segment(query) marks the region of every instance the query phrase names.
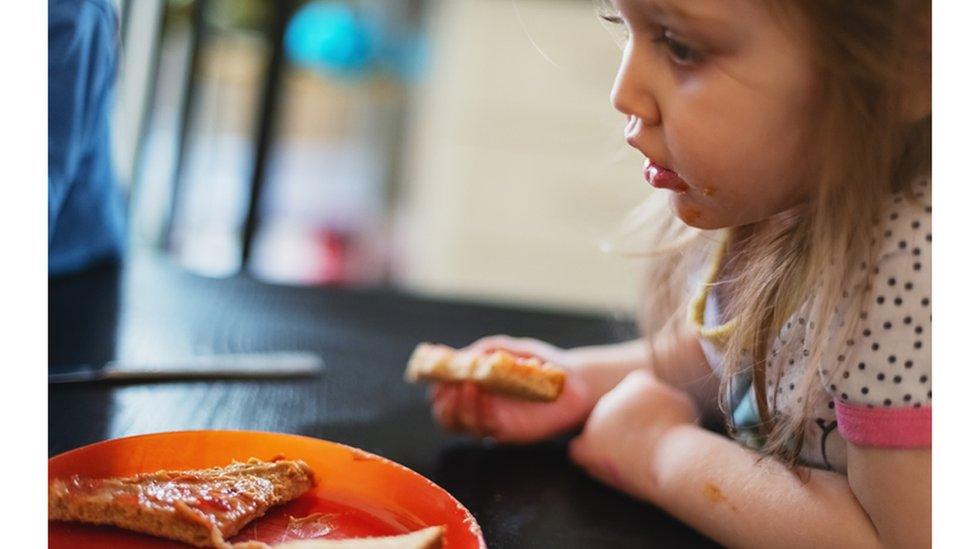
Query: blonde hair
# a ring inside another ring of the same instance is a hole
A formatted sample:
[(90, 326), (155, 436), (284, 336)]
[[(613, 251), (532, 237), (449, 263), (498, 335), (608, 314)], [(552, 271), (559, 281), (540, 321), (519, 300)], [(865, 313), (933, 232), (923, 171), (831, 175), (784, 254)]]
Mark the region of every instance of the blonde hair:
[[(931, 118), (927, 111), (919, 113), (920, 121), (906, 122), (912, 102), (928, 91), (930, 80), (930, 2), (910, 0), (863, 2), (844, 0), (766, 0), (784, 24), (798, 24), (805, 35), (809, 57), (819, 77), (817, 119), (809, 121), (819, 171), (816, 195), (804, 204), (755, 225), (720, 231), (699, 231), (683, 225), (667, 209), (665, 193), (658, 193), (636, 211), (629, 224), (653, 235), (648, 281), (639, 317), (648, 336), (679, 327), (689, 303), (688, 279), (727, 237), (736, 243), (735, 260), (746, 267), (748, 275), (721, 282), (728, 284), (726, 316), (736, 320), (726, 346), (721, 395), (729, 395), (733, 378), (745, 370), (752, 377), (764, 441), (763, 452), (795, 465), (806, 433), (807, 418), (826, 392), (816, 386), (818, 374), (830, 377), (846, 363), (838, 357), (823, 357), (824, 346), (810, 346), (799, 394), (804, 396), (793, 414), (777, 413), (775, 394), (784, 371), (785, 352), (778, 357), (767, 356), (769, 345), (781, 326), (795, 313), (809, 320), (805, 340), (828, 341), (828, 327), (840, 325), (851, 332), (830, 336), (846, 338), (854, 330), (872, 274), (870, 267), (878, 255), (872, 229), (879, 219), (884, 199), (893, 193), (907, 192), (911, 179), (931, 170)], [(734, 430), (726, 398), (718, 398), (730, 430)], [(767, 382), (772, 381), (773, 409), (767, 406)], [(846, 295), (852, 286), (863, 290), (857, 295)]]

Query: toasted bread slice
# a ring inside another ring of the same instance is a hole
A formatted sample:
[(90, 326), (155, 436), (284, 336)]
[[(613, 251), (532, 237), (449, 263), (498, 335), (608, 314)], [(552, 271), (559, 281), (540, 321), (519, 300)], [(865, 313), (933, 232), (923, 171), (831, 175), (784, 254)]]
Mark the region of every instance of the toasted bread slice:
[(275, 545), (274, 549), (440, 549), (443, 544), (444, 526), (433, 526), (407, 534), (392, 536), (335, 540), (306, 540), (287, 542)]
[(468, 351), (458, 351), (448, 346), (426, 343), (421, 343), (415, 350), (409, 360), (405, 376), (409, 382), (428, 381), (442, 381), (453, 382), (470, 381), (490, 391), (521, 399), (539, 401), (553, 401), (561, 394), (565, 380), (565, 372), (557, 366), (534, 357), (521, 357), (499, 349), (488, 353), (476, 353)]
[(237, 533), (249, 522), (263, 515), (269, 507), (295, 499), (314, 485), (314, 473), (304, 462), (283, 460), (267, 462), (252, 458), (245, 463), (235, 462), (227, 466), (200, 470), (174, 471), (161, 471), (121, 478), (87, 479), (75, 476), (67, 480), (57, 479), (49, 483), (49, 520), (60, 520), (109, 525), (179, 541), (200, 547), (229, 547), (224, 539)]

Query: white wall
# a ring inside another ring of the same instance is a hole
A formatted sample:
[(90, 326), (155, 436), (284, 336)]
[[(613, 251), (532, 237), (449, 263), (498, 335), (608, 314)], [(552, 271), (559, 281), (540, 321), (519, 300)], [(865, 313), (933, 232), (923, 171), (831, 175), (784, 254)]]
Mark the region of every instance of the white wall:
[(600, 252), (598, 243), (618, 228), (621, 218), (650, 192), (640, 174), (641, 158), (622, 142), (624, 117), (610, 107), (609, 94), (621, 51), (595, 14), (595, 2), (556, 0), (448, 0), (437, 3), (432, 21), (432, 57), (427, 78), (417, 97), (418, 104), (408, 134), (410, 154), (406, 163), (405, 202), (398, 235), (404, 240), (401, 274), (408, 288), (425, 293), (462, 296), (585, 310), (631, 310), (638, 292), (641, 267), (638, 261)]

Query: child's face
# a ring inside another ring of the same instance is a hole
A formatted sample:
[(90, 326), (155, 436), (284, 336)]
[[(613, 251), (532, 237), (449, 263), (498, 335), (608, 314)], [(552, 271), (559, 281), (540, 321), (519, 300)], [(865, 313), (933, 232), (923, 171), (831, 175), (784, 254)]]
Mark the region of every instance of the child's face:
[(627, 115), (626, 141), (647, 157), (645, 176), (653, 184), (670, 192), (673, 211), (686, 223), (706, 230), (755, 223), (803, 202), (812, 182), (807, 139), (815, 90), (815, 76), (799, 35), (753, 0), (613, 0), (629, 35), (612, 94), (613, 107)]

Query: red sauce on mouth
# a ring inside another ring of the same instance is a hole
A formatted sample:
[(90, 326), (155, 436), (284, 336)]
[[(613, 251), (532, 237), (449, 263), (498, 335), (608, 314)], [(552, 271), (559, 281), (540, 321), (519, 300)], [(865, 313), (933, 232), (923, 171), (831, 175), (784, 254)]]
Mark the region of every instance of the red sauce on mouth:
[(675, 172), (671, 170), (657, 165), (652, 161), (648, 160), (644, 167), (643, 174), (646, 181), (654, 187), (659, 188), (672, 190), (679, 193), (687, 192), (689, 188), (686, 182)]
[(683, 193), (687, 192), (689, 188), (686, 182), (674, 172), (666, 169), (658, 169), (647, 172), (647, 178), (653, 187), (672, 190), (678, 193)]

